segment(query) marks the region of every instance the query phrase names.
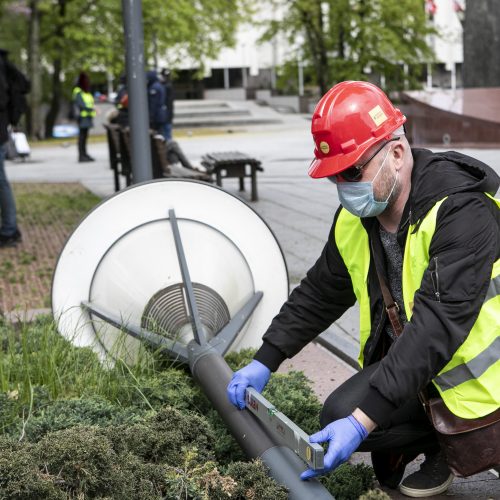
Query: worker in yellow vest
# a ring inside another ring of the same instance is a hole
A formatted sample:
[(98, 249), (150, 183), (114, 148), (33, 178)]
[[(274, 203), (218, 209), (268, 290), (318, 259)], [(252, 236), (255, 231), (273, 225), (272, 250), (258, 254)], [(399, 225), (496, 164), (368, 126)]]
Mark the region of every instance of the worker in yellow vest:
[(78, 148), (78, 162), (87, 162), (96, 161), (87, 152), (87, 144), (89, 131), (93, 126), (93, 119), (96, 114), (93, 96), (90, 91), (90, 80), (86, 72), (81, 72), (72, 94), (72, 104), (75, 110), (74, 114), (78, 124), (79, 129)]
[[(423, 389), (441, 398), (449, 412), (462, 419), (475, 419), (494, 413), (500, 406), (500, 204), (492, 198), (500, 186), (498, 174), (482, 162), (457, 152), (434, 153), (428, 150), (411, 148), (405, 136), (405, 117), (378, 87), (368, 82), (345, 81), (332, 87), (320, 100), (311, 119), (315, 158), (308, 173), (313, 178), (329, 178), (336, 186), (341, 205), (335, 215), (332, 227), (322, 254), (271, 323), (252, 362), (235, 373), (227, 389), (230, 402), (243, 409), (245, 389), (250, 385), (260, 392), (283, 360), (291, 358), (358, 301), (360, 312), (360, 371), (335, 390), (325, 401), (320, 418), (322, 430), (311, 436), (311, 442), (328, 443), (324, 471), (306, 470), (301, 476), (304, 480), (333, 470), (355, 451), (370, 451), (376, 476), (381, 484), (394, 488), (411, 497), (428, 497), (445, 492), (454, 478), (418, 395)], [(424, 452), (425, 460), (417, 471), (404, 478), (405, 465)]]

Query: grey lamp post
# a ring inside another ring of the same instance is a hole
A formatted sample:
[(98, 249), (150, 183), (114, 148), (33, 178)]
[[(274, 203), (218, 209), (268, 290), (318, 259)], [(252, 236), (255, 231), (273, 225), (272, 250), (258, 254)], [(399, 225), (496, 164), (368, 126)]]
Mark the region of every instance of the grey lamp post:
[(129, 111), (131, 135), (131, 147), (133, 182), (138, 183), (152, 179), (151, 147), (149, 135), (149, 118), (144, 61), (144, 39), (142, 23), (142, 9), (141, 0), (122, 0), (122, 7), (125, 39), (127, 87), (129, 95)]

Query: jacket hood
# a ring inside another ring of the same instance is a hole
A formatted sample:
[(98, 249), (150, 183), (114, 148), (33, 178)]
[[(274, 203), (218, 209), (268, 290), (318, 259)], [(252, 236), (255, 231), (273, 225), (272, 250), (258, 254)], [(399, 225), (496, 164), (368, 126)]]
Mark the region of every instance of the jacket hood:
[(437, 153), (424, 149), (412, 149), (414, 164), (412, 174), (412, 184), (410, 196), (410, 223), (413, 224), (421, 218), (436, 202), (449, 195), (462, 192), (483, 192), (495, 195), (500, 185), (500, 178), (493, 169), (481, 161), (463, 154), (453, 151)]
[(146, 76), (147, 80), (147, 84), (149, 85), (157, 81), (158, 81), (158, 76), (156, 71), (152, 70), (148, 71), (147, 70)]

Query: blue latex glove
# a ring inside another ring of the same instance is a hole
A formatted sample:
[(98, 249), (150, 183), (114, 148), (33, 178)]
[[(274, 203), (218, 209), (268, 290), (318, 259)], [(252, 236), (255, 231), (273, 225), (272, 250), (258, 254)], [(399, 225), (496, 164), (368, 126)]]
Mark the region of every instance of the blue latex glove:
[(303, 472), (300, 477), (304, 480), (324, 474), (333, 470), (346, 461), (368, 435), (368, 433), (364, 426), (360, 423), (351, 415), (346, 418), (335, 421), (327, 425), (324, 429), (310, 436), (309, 441), (312, 443), (318, 443), (329, 442), (328, 450), (324, 458), (324, 468), (316, 470), (309, 469)]
[(270, 379), (271, 371), (264, 365), (255, 359), (251, 363), (234, 373), (232, 378), (227, 388), (227, 393), (229, 401), (240, 409), (245, 409), (245, 391), (248, 386), (255, 388), (260, 394)]

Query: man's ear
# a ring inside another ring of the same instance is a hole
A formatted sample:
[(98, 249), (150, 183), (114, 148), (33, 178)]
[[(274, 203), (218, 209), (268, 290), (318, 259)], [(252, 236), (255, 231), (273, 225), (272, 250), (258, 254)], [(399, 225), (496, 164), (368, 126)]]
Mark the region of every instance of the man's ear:
[(396, 169), (398, 170), (401, 169), (404, 163), (405, 152), (405, 148), (403, 144), (400, 142), (396, 142), (394, 147), (392, 153), (394, 156)]

